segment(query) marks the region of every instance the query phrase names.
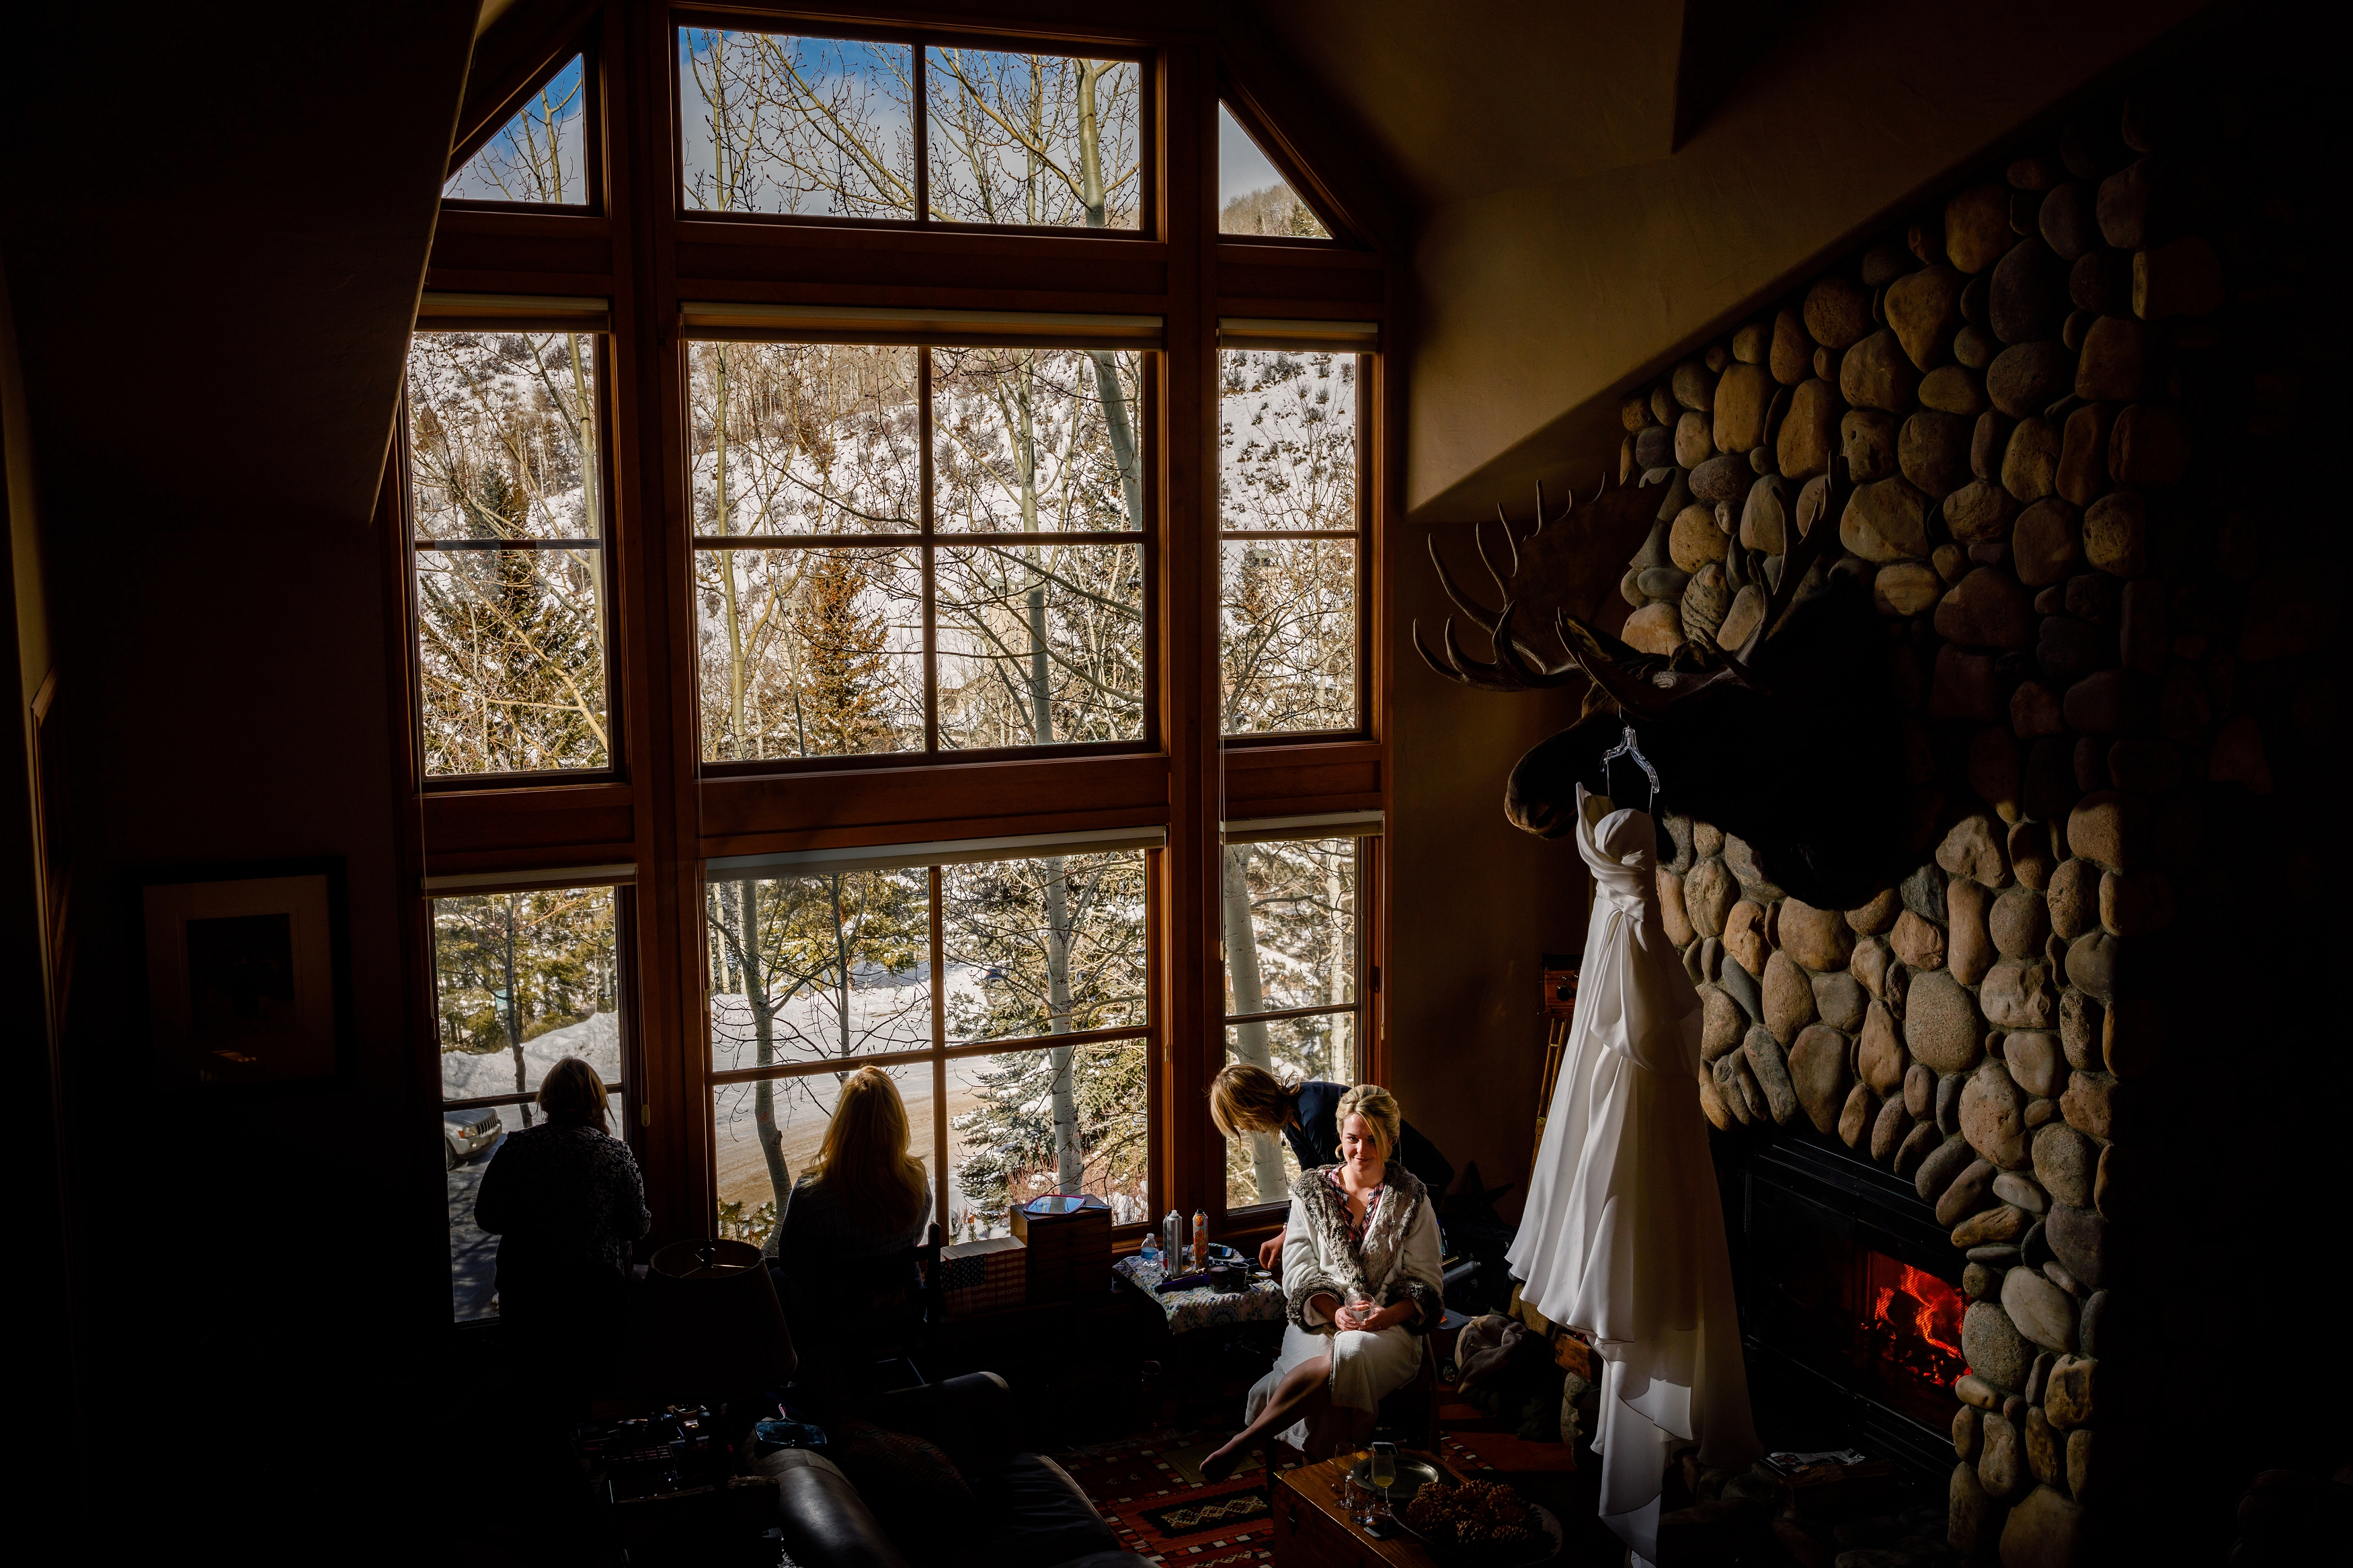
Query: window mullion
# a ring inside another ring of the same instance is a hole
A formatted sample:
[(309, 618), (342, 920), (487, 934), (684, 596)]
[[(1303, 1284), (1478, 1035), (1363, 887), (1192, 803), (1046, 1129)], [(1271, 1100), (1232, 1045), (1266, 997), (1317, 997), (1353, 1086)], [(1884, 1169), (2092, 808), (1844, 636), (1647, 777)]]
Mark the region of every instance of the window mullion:
[(919, 452), (919, 521), (922, 540), (920, 553), (923, 710), (923, 752), (928, 759), (938, 754), (938, 648), (935, 572), (934, 466), (933, 420), (933, 354), (929, 347), (917, 350), (917, 401)]
[(935, 1219), (944, 1234), (952, 1234), (948, 1211), (947, 1066), (944, 1051), (945, 1044), (943, 870), (939, 866), (928, 868), (929, 897), (929, 959), (931, 969), (931, 1016), (933, 1053), (933, 1177)]
[(913, 130), (913, 181), (915, 209), (913, 220), (918, 225), (929, 224), (928, 113), (926, 100), (926, 40), (919, 34), (911, 42), (911, 73), (910, 94), (911, 115)]

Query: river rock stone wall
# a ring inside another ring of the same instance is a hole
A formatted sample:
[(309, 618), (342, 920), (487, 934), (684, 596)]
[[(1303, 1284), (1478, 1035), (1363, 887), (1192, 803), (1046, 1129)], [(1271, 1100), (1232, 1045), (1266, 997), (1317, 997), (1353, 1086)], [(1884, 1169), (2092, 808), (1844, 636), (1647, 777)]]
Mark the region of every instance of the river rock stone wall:
[[(2339, 437), (2314, 411), (2339, 346), (2338, 307), (2320, 293), (2322, 199), (2337, 182), (2309, 170), (2304, 111), (2245, 78), (2176, 70), (2091, 109), (1624, 400), (1620, 470), (1669, 482), (1656, 529), (1623, 574), (1626, 641), (1660, 654), (1694, 637), (1736, 644), (1761, 608), (1761, 577), (1793, 528), (1836, 527), (1839, 570), (1873, 589), (1906, 717), (1912, 871), (1858, 909), (1812, 910), (1768, 884), (1746, 846), (1705, 823), (1669, 819), (1673, 852), (1658, 877), (1666, 919), (1704, 1001), (1701, 1095), (1715, 1125), (1769, 1123), (1837, 1140), (1914, 1184), (1965, 1256), (1967, 1375), (1956, 1382), (1948, 1541), (1964, 1556), (2018, 1564), (2094, 1561), (2102, 1508), (2137, 1465), (2158, 1376), (2154, 1301), (2161, 1165), (2200, 1157), (2194, 1078), (2230, 1029), (2187, 981), (2198, 914), (2288, 921), (2222, 896), (2243, 859), (2295, 859), (2294, 835), (2248, 835), (2250, 813), (2316, 767), (2333, 738), (2344, 522), (2306, 482)], [(1839, 518), (1817, 521), (1827, 465), (1843, 452), (1857, 487)]]

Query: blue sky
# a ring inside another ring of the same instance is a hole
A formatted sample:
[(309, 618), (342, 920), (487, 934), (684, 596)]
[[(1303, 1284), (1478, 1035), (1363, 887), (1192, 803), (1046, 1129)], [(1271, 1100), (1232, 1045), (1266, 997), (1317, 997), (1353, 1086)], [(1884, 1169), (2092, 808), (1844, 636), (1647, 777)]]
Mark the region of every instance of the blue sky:
[(1219, 202), (1221, 206), (1232, 198), (1275, 184), (1288, 185), (1288, 180), (1270, 161), (1221, 102), (1219, 106)]

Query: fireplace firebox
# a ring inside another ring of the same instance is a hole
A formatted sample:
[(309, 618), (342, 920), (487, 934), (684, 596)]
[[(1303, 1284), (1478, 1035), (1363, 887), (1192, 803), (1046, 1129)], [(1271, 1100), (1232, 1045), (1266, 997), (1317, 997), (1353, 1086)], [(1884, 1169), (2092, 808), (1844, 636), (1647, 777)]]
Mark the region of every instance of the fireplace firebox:
[(1850, 1447), (1894, 1461), (1926, 1479), (1943, 1477), (1951, 1468), (1952, 1382), (1967, 1369), (1961, 1352), (1961, 1258), (1912, 1185), (1836, 1145), (1781, 1132), (1763, 1137), (1719, 1138), (1717, 1146), (1749, 1373), (1761, 1436), (1769, 1447), (1810, 1449)]

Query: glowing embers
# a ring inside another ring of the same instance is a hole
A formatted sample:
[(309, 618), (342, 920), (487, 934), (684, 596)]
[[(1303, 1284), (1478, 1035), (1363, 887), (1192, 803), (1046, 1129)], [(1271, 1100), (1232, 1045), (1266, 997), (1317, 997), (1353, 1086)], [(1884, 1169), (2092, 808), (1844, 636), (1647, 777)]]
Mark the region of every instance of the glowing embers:
[(1860, 1338), (1866, 1353), (1895, 1372), (1915, 1378), (1934, 1388), (1942, 1388), (1968, 1369), (1959, 1346), (1965, 1300), (1957, 1288), (1917, 1268), (1873, 1251), (1864, 1253), (1866, 1313)]

